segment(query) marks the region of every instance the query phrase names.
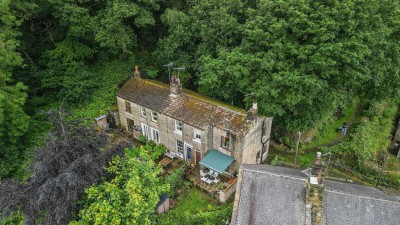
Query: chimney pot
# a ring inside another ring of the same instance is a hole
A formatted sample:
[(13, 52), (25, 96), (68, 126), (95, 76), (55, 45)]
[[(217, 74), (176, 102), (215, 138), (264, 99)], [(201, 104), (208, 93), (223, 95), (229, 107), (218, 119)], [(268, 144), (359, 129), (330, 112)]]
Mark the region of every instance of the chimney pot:
[(135, 65), (134, 79), (135, 78), (140, 78), (140, 74), (139, 69), (137, 65)]
[(252, 106), (247, 112), (247, 120), (249, 121), (253, 121), (257, 118), (258, 112), (257, 104), (255, 101)]

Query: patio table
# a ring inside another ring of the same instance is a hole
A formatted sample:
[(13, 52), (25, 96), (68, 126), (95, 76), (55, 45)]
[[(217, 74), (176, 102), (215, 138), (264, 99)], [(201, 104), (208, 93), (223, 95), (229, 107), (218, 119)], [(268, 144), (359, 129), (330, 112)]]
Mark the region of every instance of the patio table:
[(164, 168), (168, 166), (172, 161), (173, 160), (169, 158), (165, 158), (163, 159), (159, 162)]
[(206, 178), (210, 180), (213, 180), (214, 178), (212, 175), (208, 174), (206, 174), (205, 177)]

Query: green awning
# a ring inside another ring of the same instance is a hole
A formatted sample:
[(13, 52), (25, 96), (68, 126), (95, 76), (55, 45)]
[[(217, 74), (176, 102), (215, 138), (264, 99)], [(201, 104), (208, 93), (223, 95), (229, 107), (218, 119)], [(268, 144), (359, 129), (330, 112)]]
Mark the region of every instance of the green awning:
[(226, 169), (234, 160), (234, 158), (230, 156), (220, 152), (214, 149), (212, 149), (200, 162), (200, 164), (211, 169), (220, 172), (218, 173), (223, 173)]

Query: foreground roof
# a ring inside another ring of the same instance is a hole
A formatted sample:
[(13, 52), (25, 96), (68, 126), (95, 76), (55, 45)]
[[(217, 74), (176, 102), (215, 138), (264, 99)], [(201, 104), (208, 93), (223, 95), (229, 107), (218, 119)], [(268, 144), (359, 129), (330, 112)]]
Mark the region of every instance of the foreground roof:
[[(232, 218), (232, 224), (305, 224), (306, 218), (306, 193), (308, 176), (298, 170), (268, 165), (242, 165), (242, 169), (240, 177), (241, 181), (238, 185), (236, 197), (235, 201), (238, 201), (237, 206), (234, 210)], [(324, 223), (332, 225), (355, 224), (373, 225), (378, 224), (399, 224), (400, 218), (400, 197), (388, 195), (378, 189), (362, 185), (325, 180), (325, 190), (323, 198), (324, 203), (323, 207)]]
[(199, 128), (203, 128), (209, 125), (212, 125), (238, 133), (243, 133), (246, 127), (246, 112), (242, 109), (231, 106), (206, 97), (194, 92), (184, 89), (182, 94), (175, 97), (170, 97), (170, 86), (167, 84), (152, 80), (137, 78), (130, 78), (123, 86), (118, 93), (117, 96), (145, 107), (189, 124)]
[[(236, 224), (248, 225), (255, 224), (283, 224), (302, 225), (305, 217), (305, 193), (304, 188), (307, 183), (307, 176), (299, 171), (285, 168), (274, 167), (263, 165), (256, 166), (254, 165), (242, 165), (243, 170), (242, 179), (239, 192), (240, 197), (236, 214)], [(263, 169), (268, 168), (269, 170)]]

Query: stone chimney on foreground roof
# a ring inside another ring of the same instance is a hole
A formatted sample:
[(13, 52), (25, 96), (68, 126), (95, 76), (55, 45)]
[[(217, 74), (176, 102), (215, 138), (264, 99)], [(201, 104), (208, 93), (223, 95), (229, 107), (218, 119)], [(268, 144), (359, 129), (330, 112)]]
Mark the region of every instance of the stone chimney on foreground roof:
[(134, 79), (135, 78), (140, 78), (140, 74), (139, 69), (137, 65), (135, 65)]
[(170, 85), (170, 95), (171, 97), (175, 97), (182, 93), (182, 85), (179, 78), (177, 76), (173, 75), (171, 76)]
[(258, 110), (257, 103), (255, 102), (253, 102), (253, 104), (251, 108), (247, 111), (247, 120), (249, 121), (253, 121), (257, 118), (258, 114)]
[(312, 169), (310, 177), (307, 184), (306, 197), (306, 225), (324, 225), (323, 204), (323, 200), (325, 187), (323, 181), (323, 169), (321, 161), (321, 152), (317, 152), (317, 156)]

